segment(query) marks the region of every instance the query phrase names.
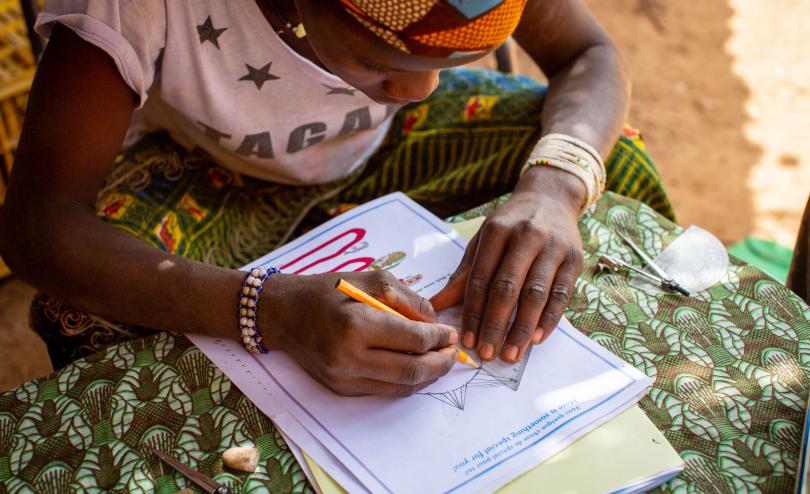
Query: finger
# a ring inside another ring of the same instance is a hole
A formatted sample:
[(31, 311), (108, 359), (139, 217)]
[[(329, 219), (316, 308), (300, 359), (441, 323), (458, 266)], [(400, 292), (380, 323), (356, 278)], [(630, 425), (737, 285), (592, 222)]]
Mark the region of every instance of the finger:
[(491, 281), (499, 264), (508, 240), (506, 228), (491, 220), (483, 225), (479, 242), (465, 288), (464, 307), (462, 321), (462, 344), (469, 348), (475, 347)]
[(423, 354), (433, 350), (441, 349), (454, 344), (458, 341), (458, 334), (455, 328), (447, 325), (408, 320), (380, 311), (366, 307), (364, 307), (362, 319), (351, 327), (362, 328), (367, 334), (367, 340), (368, 348), (418, 354)]
[(376, 273), (369, 283), (367, 289), (370, 294), (404, 316), (409, 319), (434, 323), (438, 321), (434, 308), (427, 299), (417, 294), (388, 271)]
[(523, 356), (529, 344), (542, 338), (542, 330), (539, 326), (539, 321), (549, 295), (549, 291), (560, 262), (549, 256), (541, 256), (535, 260), (523, 284), (518, 303), (516, 314), (508, 335), (501, 357), (506, 361), (512, 362), (520, 360)]
[(345, 396), (367, 396), (371, 395), (395, 397), (403, 397), (410, 396), (418, 392), (431, 385), (436, 381), (425, 382), (419, 385), (411, 385), (397, 384), (366, 378), (358, 378), (336, 383), (327, 381), (320, 381), (326, 386), (336, 393)]
[(431, 351), (421, 355), (416, 355), (380, 350), (370, 350), (368, 361), (364, 362), (362, 371), (367, 376), (376, 380), (388, 383), (411, 386), (418, 386), (429, 382), (433, 382), (448, 372), (453, 366), (457, 358), (457, 350), (453, 345), (436, 351)]
[(545, 341), (558, 324), (568, 303), (569, 298), (572, 292), (577, 278), (581, 272), (580, 264), (573, 260), (569, 260), (562, 264), (557, 272), (553, 283), (549, 293), (549, 297), (540, 319), (540, 323), (543, 333), (541, 342)]
[(477, 233), (469, 243), (460, 264), (450, 276), (447, 283), (440, 292), (433, 296), (430, 301), (435, 310), (440, 310), (463, 303), (465, 289), (468, 277), (475, 255), (478, 244), (479, 235)]
[[(541, 244), (538, 238), (525, 235), (512, 237), (505, 255), (490, 285), (486, 305), (479, 332), (478, 352), (480, 357), (485, 360), (491, 360), (496, 356), (504, 341), (510, 318), (518, 302), (522, 287), (529, 271), (541, 248)], [(517, 359), (517, 352), (513, 352), (512, 360)]]

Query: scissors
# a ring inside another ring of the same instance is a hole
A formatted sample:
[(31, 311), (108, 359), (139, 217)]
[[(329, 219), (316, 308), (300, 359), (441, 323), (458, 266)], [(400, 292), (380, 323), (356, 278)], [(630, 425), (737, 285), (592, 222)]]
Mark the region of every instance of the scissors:
[(210, 478), (186, 465), (169, 455), (155, 449), (151, 449), (152, 453), (172, 467), (195, 484), (207, 494), (232, 494), (232, 491), (226, 486), (217, 482)]
[(686, 289), (675, 280), (651, 259), (648, 255), (629, 238), (622, 234), (618, 234), (622, 239), (642, 260), (655, 274), (651, 274), (645, 271), (614, 257), (607, 255), (602, 256), (598, 265), (600, 269), (615, 272), (622, 268), (630, 270), (652, 281), (667, 290), (677, 292), (687, 297), (691, 295)]

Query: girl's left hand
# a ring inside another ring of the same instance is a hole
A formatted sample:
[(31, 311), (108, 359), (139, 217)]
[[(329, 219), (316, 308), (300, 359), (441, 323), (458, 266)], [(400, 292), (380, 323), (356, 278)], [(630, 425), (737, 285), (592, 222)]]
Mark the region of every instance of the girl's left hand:
[[(548, 167), (527, 169), (509, 200), (487, 219), (476, 236), (470, 241), (462, 261), (445, 286), (431, 301), (437, 310), (464, 303), (462, 326), (462, 344), (469, 348), (477, 347), (480, 357), (486, 361), (495, 358), (502, 344), (501, 358), (512, 363), (521, 359), (530, 343), (536, 344), (545, 341), (557, 325), (567, 305), (569, 297), (583, 268), (582, 242), (576, 225), (584, 195), (584, 186), (573, 175)], [(510, 318), (514, 311), (516, 315), (510, 327)]]

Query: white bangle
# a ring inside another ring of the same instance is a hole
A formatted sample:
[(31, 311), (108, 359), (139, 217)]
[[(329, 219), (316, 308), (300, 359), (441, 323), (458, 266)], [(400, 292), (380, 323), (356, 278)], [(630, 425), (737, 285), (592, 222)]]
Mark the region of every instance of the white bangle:
[(521, 173), (530, 167), (546, 165), (563, 170), (577, 177), (584, 185), (586, 189), (586, 200), (582, 208), (583, 212), (598, 200), (605, 188), (606, 173), (603, 161), (599, 154), (592, 146), (577, 138), (563, 134), (550, 134), (545, 136), (540, 140), (531, 153), (528, 160)]

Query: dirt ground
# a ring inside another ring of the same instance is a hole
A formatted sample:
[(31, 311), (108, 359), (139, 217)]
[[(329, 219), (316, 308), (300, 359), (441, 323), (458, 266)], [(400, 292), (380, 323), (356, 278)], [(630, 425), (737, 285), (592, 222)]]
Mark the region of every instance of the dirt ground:
[[(650, 151), (663, 176), (682, 225), (697, 224), (715, 233), (726, 245), (752, 234), (792, 245), (810, 185), (810, 44), (804, 39), (810, 4), (807, 0), (585, 0), (613, 36), (629, 62), (634, 91), (630, 122), (642, 130)], [(43, 344), (26, 328), (27, 305), (34, 290), (13, 278), (0, 284), (0, 390), (8, 389), (28, 379), (49, 373), (50, 369)], [(536, 70), (521, 56), (518, 70), (536, 75)]]
[(729, 244), (747, 235), (762, 236), (792, 246), (810, 186), (810, 52), (805, 38), (806, 19), (810, 18), (810, 2), (802, 0), (655, 1), (633, 0), (589, 0), (589, 4), (620, 45), (630, 65), (634, 88), (631, 122), (642, 129), (652, 156), (660, 169), (682, 224), (699, 224)]

